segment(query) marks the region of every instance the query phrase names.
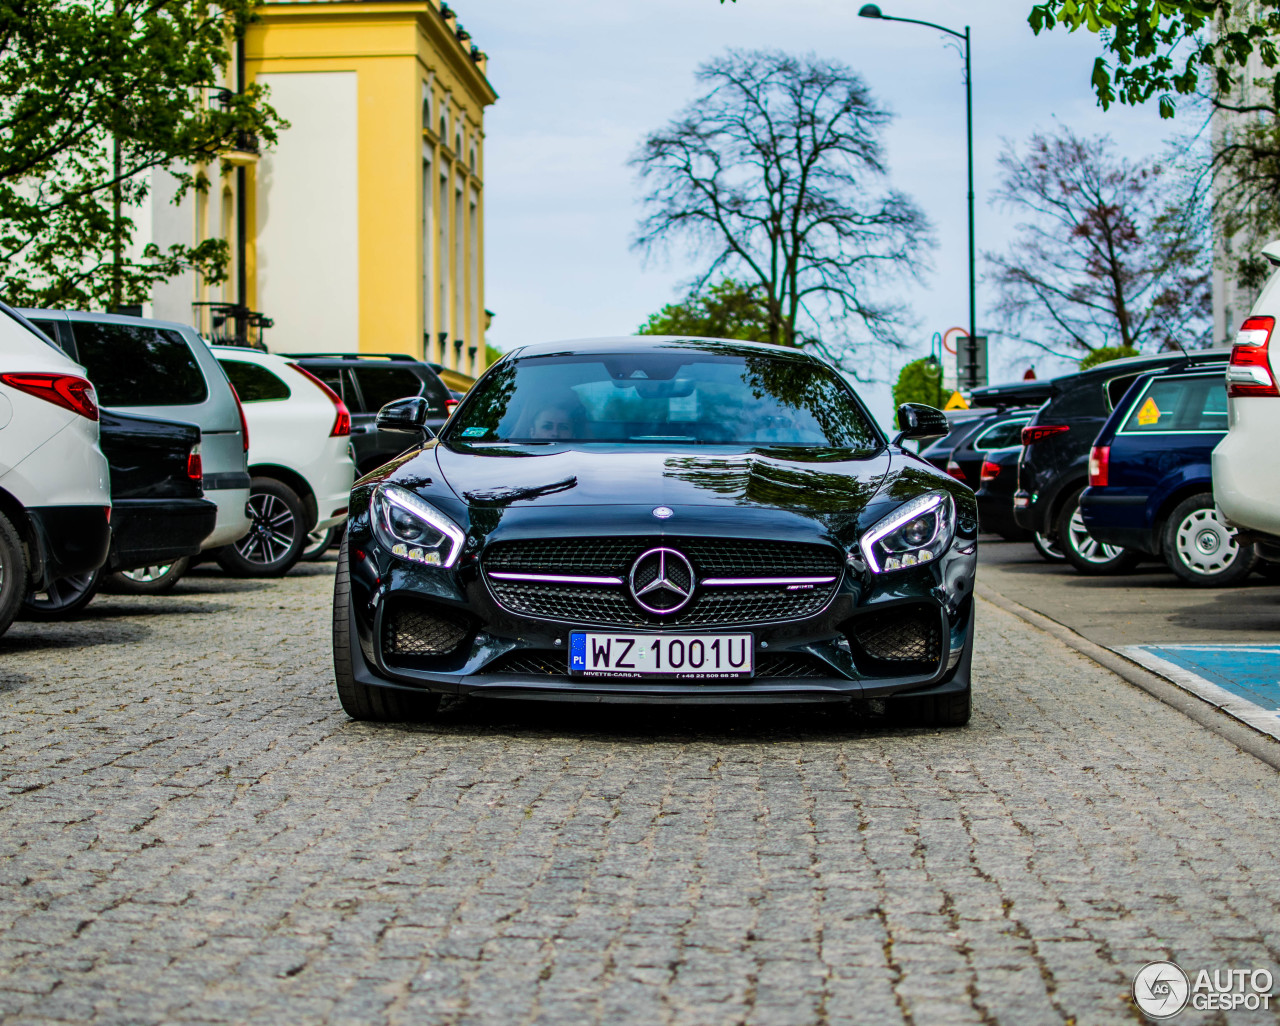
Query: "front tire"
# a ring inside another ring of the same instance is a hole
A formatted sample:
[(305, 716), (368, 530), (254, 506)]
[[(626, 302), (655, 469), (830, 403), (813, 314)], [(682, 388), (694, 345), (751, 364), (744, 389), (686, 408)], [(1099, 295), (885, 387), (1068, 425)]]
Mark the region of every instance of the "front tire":
[(347, 540), (345, 536), (340, 547), (335, 582), (333, 606), (333, 648), (335, 681), (338, 697), (343, 710), (354, 720), (382, 722), (421, 722), (430, 719), (438, 709), (441, 700), (439, 694), (410, 692), (364, 685), (355, 678), (352, 656), (352, 641), (350, 627), (350, 582)]
[(1057, 540), (1065, 558), (1078, 572), (1088, 575), (1103, 575), (1117, 573), (1132, 569), (1141, 561), (1139, 555), (1121, 547), (1099, 542), (1090, 535), (1084, 523), (1080, 510), (1080, 496), (1084, 490), (1082, 486), (1069, 495), (1060, 512), (1057, 523)]
[(23, 603), (23, 614), (26, 619), (47, 621), (65, 619), (77, 613), (89, 604), (97, 593), (104, 575), (100, 568), (88, 573), (68, 576), (53, 581), (47, 590), (38, 593), (32, 592), (27, 595)]
[(1175, 507), (1165, 523), (1163, 534), (1163, 552), (1169, 568), (1185, 583), (1205, 587), (1222, 587), (1234, 585), (1244, 580), (1253, 569), (1257, 560), (1256, 549), (1251, 545), (1241, 545), (1235, 539), (1236, 532), (1225, 525), (1217, 516), (1212, 493), (1202, 492), (1189, 497)]
[(21, 608), (27, 589), (28, 571), (24, 551), (18, 534), (12, 523), (4, 514), (0, 512), (0, 635), (4, 634)]
[(117, 594), (160, 595), (170, 593), (189, 568), (189, 558), (183, 557), (170, 564), (148, 566), (110, 574), (102, 589)]
[(239, 540), (218, 550), (217, 561), (227, 573), (240, 577), (270, 578), (284, 576), (299, 560), (307, 543), (306, 514), (302, 501), (293, 489), (274, 478), (253, 477), (248, 505), (253, 525), (248, 534)]

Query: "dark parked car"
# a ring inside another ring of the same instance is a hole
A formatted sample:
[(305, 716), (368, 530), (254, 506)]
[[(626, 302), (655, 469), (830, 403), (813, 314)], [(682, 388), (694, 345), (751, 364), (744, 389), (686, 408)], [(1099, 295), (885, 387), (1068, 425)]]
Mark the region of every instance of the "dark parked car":
[(1228, 585), (1247, 577), (1257, 559), (1253, 546), (1236, 542), (1235, 533), (1217, 518), (1212, 490), (1210, 453), (1227, 432), (1226, 362), (1202, 365), (1193, 370), (1175, 369), (1143, 375), (1113, 412), (1096, 439), (1090, 459), (1090, 484), (1081, 497), (1080, 507), (1085, 526), (1096, 539), (1162, 558), (1182, 580), (1197, 585)]
[[(1012, 502), (1017, 478), (1017, 465), (1022, 451), (1019, 444), (985, 452), (979, 475), (979, 487), (976, 494), (981, 530), (998, 534), (1011, 542), (1031, 540), (1031, 534), (1015, 522)], [(1051, 553), (1041, 553), (1051, 559)]]
[(1018, 443), (1020, 428), (1028, 419), (1035, 408), (1050, 397), (1050, 383), (1046, 381), (1027, 381), (975, 389), (971, 394), (971, 406), (968, 410), (948, 411), (947, 416), (950, 427), (948, 433), (921, 450), (921, 456), (933, 465), (976, 489), (984, 452)]
[(449, 411), (450, 391), (429, 364), (404, 355), (340, 354), (289, 354), (290, 358), (319, 378), (343, 399), (351, 414), (351, 441), (358, 475), (367, 474), (404, 451), (406, 440), (403, 433), (379, 430), (375, 422), (378, 411), (390, 401), (419, 395), (427, 400), (430, 413), (425, 426), (437, 433), (443, 426)]
[[(429, 717), (445, 694), (599, 702), (754, 703), (871, 701), (911, 722), (959, 726), (969, 719), (977, 522), (973, 492), (901, 447), (901, 441), (942, 434), (946, 423), (938, 410), (907, 404), (899, 409), (900, 437), (886, 439), (842, 376), (806, 353), (769, 345), (723, 340), (643, 337), (529, 345), (508, 355), (472, 388), (439, 436), (357, 484), (338, 565), (334, 606), (335, 679), (342, 708), (358, 720)], [(382, 422), (409, 426), (426, 412), (424, 399), (409, 399), (382, 412)]]
[(1227, 352), (1208, 350), (1186, 354), (1165, 354), (1116, 360), (1050, 381), (1052, 395), (1022, 431), (1023, 453), (1019, 465), (1018, 488), (1014, 498), (1015, 518), (1019, 525), (1057, 543), (1075, 566), (1089, 566), (1098, 572), (1112, 572), (1136, 565), (1142, 554), (1093, 539), (1079, 514), (1079, 498), (1088, 482), (1088, 461), (1092, 444), (1111, 412), (1139, 376), (1155, 370), (1223, 362)]
[(50, 583), (45, 591), (29, 594), (23, 607), (27, 616), (46, 619), (67, 616), (88, 605), (108, 573), (171, 565), (200, 551), (201, 544), (215, 529), (218, 506), (202, 497), (201, 431), (196, 425), (128, 414), (101, 408), (99, 444), (110, 466), (112, 508), (110, 521), (111, 540), (107, 564), (91, 572), (60, 578)]

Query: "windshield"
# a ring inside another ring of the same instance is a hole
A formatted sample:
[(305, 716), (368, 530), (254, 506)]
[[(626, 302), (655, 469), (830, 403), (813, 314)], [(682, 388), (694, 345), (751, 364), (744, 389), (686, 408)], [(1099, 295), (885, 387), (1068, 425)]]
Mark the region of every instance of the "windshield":
[(456, 413), (448, 438), (471, 443), (581, 443), (715, 445), (770, 445), (864, 449), (879, 447), (880, 438), (845, 383), (828, 367), (807, 361), (763, 356), (731, 356), (686, 351), (674, 352), (534, 357), (506, 361), (490, 373)]

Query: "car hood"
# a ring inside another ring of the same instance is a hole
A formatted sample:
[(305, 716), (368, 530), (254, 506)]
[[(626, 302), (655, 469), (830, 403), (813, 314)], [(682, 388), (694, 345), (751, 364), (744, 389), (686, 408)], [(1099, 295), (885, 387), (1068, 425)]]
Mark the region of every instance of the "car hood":
[(716, 507), (760, 507), (814, 514), (846, 513), (864, 507), (877, 492), (890, 466), (888, 450), (853, 455), (849, 451), (774, 447), (749, 450), (694, 451), (685, 453), (629, 447), (593, 446), (587, 449), (534, 446), (489, 447), (439, 444), (433, 448), (441, 475), (455, 494), (471, 508), (650, 505)]

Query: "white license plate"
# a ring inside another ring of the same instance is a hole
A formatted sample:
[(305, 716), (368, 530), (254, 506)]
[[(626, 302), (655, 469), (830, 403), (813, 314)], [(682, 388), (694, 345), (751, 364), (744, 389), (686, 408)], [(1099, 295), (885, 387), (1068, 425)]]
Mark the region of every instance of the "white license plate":
[(661, 676), (688, 679), (714, 679), (751, 676), (753, 669), (753, 636), (749, 634), (710, 635), (682, 634), (670, 635), (570, 632), (570, 672), (575, 675), (620, 677)]

